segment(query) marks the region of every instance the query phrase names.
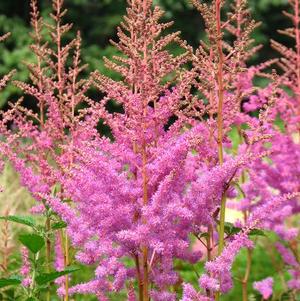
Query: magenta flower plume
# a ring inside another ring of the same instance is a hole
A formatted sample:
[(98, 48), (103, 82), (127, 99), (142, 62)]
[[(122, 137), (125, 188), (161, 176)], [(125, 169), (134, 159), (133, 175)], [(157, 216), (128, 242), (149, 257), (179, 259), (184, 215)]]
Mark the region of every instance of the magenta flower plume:
[(23, 247), (22, 247), (21, 251), (22, 257), (22, 266), (20, 270), (20, 273), (23, 277), (22, 281), (22, 285), (25, 287), (29, 287), (30, 286), (32, 282), (31, 273), (31, 265), (29, 259), (29, 252), (27, 248)]
[(266, 300), (270, 298), (273, 292), (273, 278), (271, 277), (269, 277), (260, 281), (256, 282), (253, 283), (253, 288), (260, 292), (260, 293), (263, 297), (264, 300)]
[(246, 231), (235, 235), (233, 238), (232, 242), (229, 243), (220, 256), (213, 261), (208, 261), (205, 266), (207, 274), (202, 275), (199, 280), (200, 288), (207, 289), (211, 291), (220, 291), (225, 292), (229, 291), (232, 287), (231, 272), (231, 267), (236, 256), (243, 247), (252, 248), (254, 243), (249, 239)]

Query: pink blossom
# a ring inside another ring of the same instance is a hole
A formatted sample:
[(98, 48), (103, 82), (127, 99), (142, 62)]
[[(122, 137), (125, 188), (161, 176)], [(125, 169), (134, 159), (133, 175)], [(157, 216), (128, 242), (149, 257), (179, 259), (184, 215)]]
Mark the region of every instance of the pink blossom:
[(29, 258), (29, 252), (27, 248), (26, 247), (22, 247), (21, 249), (22, 259), (22, 266), (20, 270), (20, 273), (23, 277), (22, 281), (22, 285), (25, 287), (29, 287), (31, 285), (32, 281), (31, 275), (30, 274), (31, 270), (31, 266)]
[(31, 268), (30, 262), (29, 259), (29, 252), (27, 248), (26, 247), (22, 247), (21, 249), (22, 259), (22, 266), (20, 270), (20, 274), (23, 276), (28, 276), (30, 274)]
[(255, 289), (260, 292), (264, 299), (266, 300), (270, 298), (273, 292), (272, 285), (273, 287), (273, 278), (271, 277), (269, 277), (257, 282), (254, 282), (253, 285), (254, 289)]

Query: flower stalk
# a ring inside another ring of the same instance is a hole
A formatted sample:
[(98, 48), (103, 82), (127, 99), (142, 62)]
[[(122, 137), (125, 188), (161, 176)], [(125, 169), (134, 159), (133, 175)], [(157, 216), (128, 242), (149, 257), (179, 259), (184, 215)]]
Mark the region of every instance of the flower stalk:
[[(216, 16), (217, 40), (218, 66), (217, 78), (218, 88), (218, 103), (217, 126), (217, 136), (218, 152), (219, 164), (222, 165), (224, 161), (223, 150), (223, 114), (224, 92), (223, 69), (224, 56), (222, 46), (222, 40), (221, 17), (221, 0), (216, 0), (215, 4)], [(218, 255), (220, 255), (224, 248), (225, 221), (226, 209), (226, 192), (224, 192), (221, 199), (220, 214), (219, 232)], [(219, 291), (216, 295), (216, 300), (219, 300)]]
[(247, 249), (247, 262), (245, 274), (243, 279), (242, 280), (242, 300), (244, 301), (248, 301), (248, 283), (251, 269), (252, 259), (252, 250), (248, 248)]

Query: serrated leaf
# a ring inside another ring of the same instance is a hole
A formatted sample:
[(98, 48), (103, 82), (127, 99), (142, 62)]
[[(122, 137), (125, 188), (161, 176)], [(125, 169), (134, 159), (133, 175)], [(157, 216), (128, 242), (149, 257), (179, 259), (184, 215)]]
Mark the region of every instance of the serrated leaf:
[(67, 226), (67, 224), (65, 222), (61, 221), (59, 222), (53, 223), (51, 226), (52, 230), (56, 230), (60, 229), (68, 227)]
[(36, 234), (23, 234), (19, 236), (19, 241), (31, 251), (31, 252), (36, 253), (40, 251), (43, 247), (45, 243), (43, 237)]
[(39, 285), (43, 285), (56, 279), (60, 277), (77, 271), (81, 269), (80, 268), (74, 267), (69, 267), (62, 271), (58, 272), (46, 273), (41, 274), (36, 277), (36, 283)]
[(231, 223), (229, 222), (225, 222), (224, 226), (224, 230), (226, 234), (231, 235), (233, 235), (239, 233), (241, 230), (241, 228), (235, 226)]
[(9, 277), (11, 278), (0, 278), (0, 288), (1, 288), (12, 285), (16, 285), (21, 284), (21, 280), (20, 279), (13, 277)]
[(18, 216), (11, 215), (7, 216), (1, 216), (0, 219), (5, 220), (11, 221), (14, 222), (25, 225), (32, 227), (36, 227), (34, 226), (36, 225), (34, 219), (30, 216)]

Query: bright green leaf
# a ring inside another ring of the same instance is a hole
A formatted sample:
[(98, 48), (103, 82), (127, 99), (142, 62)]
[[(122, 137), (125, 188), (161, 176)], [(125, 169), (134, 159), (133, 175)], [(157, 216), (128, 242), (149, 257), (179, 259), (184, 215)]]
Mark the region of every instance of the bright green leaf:
[(253, 235), (262, 236), (266, 236), (266, 234), (263, 230), (259, 229), (252, 229), (249, 234), (250, 236)]
[(13, 277), (9, 277), (11, 278), (0, 278), (0, 288), (1, 288), (12, 285), (17, 285), (21, 283), (21, 280), (17, 278)]
[(51, 227), (54, 231), (55, 230), (65, 228), (67, 227), (67, 224), (65, 222), (61, 221), (59, 222), (53, 223)]
[(19, 241), (31, 251), (31, 252), (36, 253), (40, 251), (43, 247), (45, 243), (43, 237), (36, 234), (23, 234), (19, 236)]
[(74, 272), (79, 270), (79, 268), (75, 267), (69, 267), (62, 271), (58, 272), (46, 273), (41, 274), (36, 277), (36, 283), (39, 285), (43, 285), (56, 279), (60, 277)]
[(32, 227), (36, 227), (34, 226), (36, 225), (34, 219), (30, 216), (17, 216), (11, 215), (9, 216), (1, 216), (0, 219), (6, 220), (14, 222), (25, 225)]

